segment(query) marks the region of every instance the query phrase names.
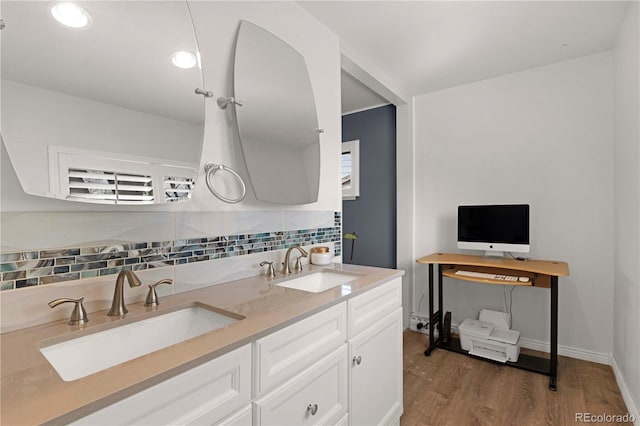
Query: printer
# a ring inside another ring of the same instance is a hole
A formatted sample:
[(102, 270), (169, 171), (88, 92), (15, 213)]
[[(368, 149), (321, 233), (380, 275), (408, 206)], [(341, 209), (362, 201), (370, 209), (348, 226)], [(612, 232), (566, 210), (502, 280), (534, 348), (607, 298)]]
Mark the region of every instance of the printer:
[(482, 310), (478, 320), (472, 319), (465, 319), (459, 327), (460, 340), (462, 349), (467, 351), (472, 355), (487, 358), (496, 361), (504, 363), (508, 361), (513, 362), (517, 362), (520, 351), (520, 345), (519, 341), (520, 333), (521, 332), (509, 329), (509, 325), (508, 316), (501, 312)]

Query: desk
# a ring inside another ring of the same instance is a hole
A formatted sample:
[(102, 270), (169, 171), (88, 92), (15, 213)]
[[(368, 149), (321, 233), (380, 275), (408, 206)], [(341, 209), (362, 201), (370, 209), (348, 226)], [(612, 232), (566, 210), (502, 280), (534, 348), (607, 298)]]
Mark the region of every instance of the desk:
[[(436, 347), (461, 353), (468, 354), (461, 347), (458, 339), (453, 338), (447, 347), (440, 341), (443, 334), (443, 276), (454, 278), (459, 280), (501, 285), (511, 285), (550, 288), (551, 324), (550, 359), (524, 354), (520, 354), (518, 362), (506, 362), (506, 365), (550, 376), (550, 390), (556, 390), (557, 368), (558, 277), (570, 275), (567, 262), (531, 260), (521, 261), (513, 259), (488, 257), (458, 254), (436, 253), (418, 259), (416, 263), (427, 264), (429, 268), (428, 282), (429, 286), (429, 346), (425, 352), (425, 356), (429, 356)], [(530, 278), (528, 283), (454, 275), (457, 270), (463, 270), (517, 276), (525, 276)], [(433, 288), (434, 284), (433, 266), (438, 264), (438, 311), (434, 312)], [(434, 339), (434, 324), (438, 325), (439, 339)]]

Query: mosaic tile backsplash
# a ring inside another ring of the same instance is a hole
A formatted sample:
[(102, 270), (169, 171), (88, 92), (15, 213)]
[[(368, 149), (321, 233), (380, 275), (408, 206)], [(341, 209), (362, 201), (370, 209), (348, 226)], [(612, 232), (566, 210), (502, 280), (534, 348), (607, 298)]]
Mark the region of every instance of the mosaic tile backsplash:
[(169, 241), (157, 241), (57, 249), (31, 250), (0, 254), (1, 290), (6, 290), (116, 274), (125, 269), (131, 269), (135, 271), (213, 260), (223, 258), (284, 249), (297, 245), (310, 245), (334, 242), (334, 256), (341, 256), (341, 212), (334, 212), (334, 226), (307, 229), (240, 234)]

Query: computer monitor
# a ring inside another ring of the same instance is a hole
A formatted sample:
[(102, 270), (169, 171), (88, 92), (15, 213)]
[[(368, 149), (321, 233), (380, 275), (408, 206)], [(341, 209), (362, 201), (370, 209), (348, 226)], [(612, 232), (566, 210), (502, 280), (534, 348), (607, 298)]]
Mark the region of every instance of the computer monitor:
[(529, 205), (525, 204), (516, 205), (492, 205), (458, 206), (458, 230), (457, 247), (461, 249), (484, 250), (486, 255), (501, 256), (506, 252), (528, 253), (530, 249), (529, 230), (530, 226), (529, 219)]

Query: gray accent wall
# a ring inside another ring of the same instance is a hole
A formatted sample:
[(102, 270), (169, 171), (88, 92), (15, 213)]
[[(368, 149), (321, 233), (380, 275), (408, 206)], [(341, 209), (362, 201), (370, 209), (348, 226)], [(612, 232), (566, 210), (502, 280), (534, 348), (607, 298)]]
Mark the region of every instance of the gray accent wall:
[(350, 261), (351, 240), (343, 240), (343, 262), (361, 265), (396, 268), (396, 107), (392, 104), (364, 111), (342, 116), (342, 142), (359, 139), (360, 161), (360, 196), (355, 200), (343, 200), (343, 233), (356, 232), (359, 238), (355, 241), (354, 261)]

